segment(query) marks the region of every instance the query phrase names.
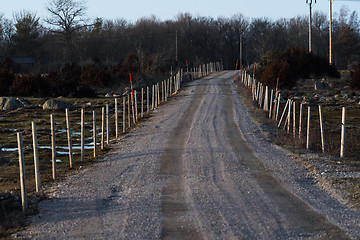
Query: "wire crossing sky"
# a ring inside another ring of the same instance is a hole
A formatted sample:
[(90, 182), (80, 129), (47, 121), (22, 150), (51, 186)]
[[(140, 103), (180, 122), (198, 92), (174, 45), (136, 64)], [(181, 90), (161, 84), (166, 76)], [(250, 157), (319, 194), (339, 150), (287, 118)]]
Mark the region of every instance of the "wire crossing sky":
[[(232, 0), (183, 0), (179, 1), (161, 0), (132, 0), (128, 1), (110, 0), (87, 0), (86, 3), (88, 17), (93, 18), (100, 17), (106, 19), (115, 19), (122, 18), (134, 22), (140, 18), (145, 17), (150, 17), (154, 15), (161, 21), (173, 19), (180, 13), (189, 13), (195, 16), (212, 17), (214, 18), (223, 17), (229, 18), (236, 14), (241, 13), (245, 16), (251, 18), (267, 17), (274, 20), (281, 18), (289, 18), (301, 15), (307, 15), (309, 10), (305, 0)], [(32, 1), (26, 0), (0, 0), (0, 12), (7, 18), (12, 19), (14, 13), (25, 9), (35, 13), (42, 18), (48, 15), (45, 9), (45, 4), (49, 0), (36, 0)], [(350, 12), (355, 11), (360, 12), (360, 0), (335, 0), (333, 3), (333, 11), (335, 18), (343, 5), (346, 6)], [(329, 8), (329, 0), (317, 0), (317, 2), (313, 7), (313, 11), (320, 11), (328, 14)]]

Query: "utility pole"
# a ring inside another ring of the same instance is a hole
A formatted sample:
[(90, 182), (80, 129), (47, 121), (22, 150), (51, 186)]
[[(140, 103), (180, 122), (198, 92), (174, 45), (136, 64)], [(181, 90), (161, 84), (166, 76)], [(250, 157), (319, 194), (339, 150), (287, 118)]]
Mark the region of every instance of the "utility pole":
[(329, 64), (332, 65), (332, 1), (334, 0), (329, 0)]
[[(312, 0), (306, 0), (306, 2), (309, 6), (309, 53), (313, 52), (312, 51), (312, 2), (313, 4)], [(316, 0), (314, 0), (315, 5), (316, 4)]]

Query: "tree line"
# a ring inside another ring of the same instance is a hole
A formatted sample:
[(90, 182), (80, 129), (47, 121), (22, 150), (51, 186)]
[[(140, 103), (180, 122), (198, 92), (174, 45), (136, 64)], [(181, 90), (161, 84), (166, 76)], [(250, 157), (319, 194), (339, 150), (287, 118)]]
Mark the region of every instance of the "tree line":
[[(106, 83), (111, 83), (113, 79), (117, 80), (127, 76), (127, 71), (134, 71), (138, 79), (153, 74), (167, 75), (171, 67), (193, 67), (205, 62), (216, 61), (222, 61), (226, 69), (234, 69), (236, 60), (239, 59), (239, 47), (241, 38), (243, 52), (242, 57), (242, 65), (249, 65), (255, 62), (267, 62), (267, 58), (275, 51), (285, 51), (292, 48), (301, 49), (308, 49), (308, 16), (296, 16), (290, 19), (282, 18), (275, 20), (267, 18), (248, 18), (242, 14), (237, 14), (230, 18), (217, 18), (194, 16), (188, 13), (181, 13), (171, 20), (161, 21), (155, 16), (139, 19), (134, 23), (120, 18), (115, 20), (99, 18), (91, 19), (87, 18), (85, 2), (73, 0), (50, 0), (44, 5), (49, 15), (42, 20), (34, 13), (25, 10), (14, 13), (13, 19), (7, 19), (0, 14), (0, 58), (13, 59), (12, 63), (6, 62), (2, 66), (11, 66), (13, 73), (50, 73), (54, 71), (60, 71), (56, 74), (64, 79), (62, 72), (72, 68), (78, 71), (75, 65), (81, 66), (80, 75), (85, 67), (89, 71), (83, 74), (89, 79), (82, 78), (84, 83), (93, 77), (90, 73), (97, 74), (100, 70), (105, 71)], [(360, 20), (356, 11), (351, 12), (344, 6), (333, 20), (333, 58), (337, 69), (345, 69), (352, 68), (360, 59)], [(321, 12), (314, 12), (313, 17), (312, 33), (313, 37), (313, 55), (324, 58), (328, 58), (328, 22), (327, 15)], [(100, 79), (105, 76), (96, 76)]]

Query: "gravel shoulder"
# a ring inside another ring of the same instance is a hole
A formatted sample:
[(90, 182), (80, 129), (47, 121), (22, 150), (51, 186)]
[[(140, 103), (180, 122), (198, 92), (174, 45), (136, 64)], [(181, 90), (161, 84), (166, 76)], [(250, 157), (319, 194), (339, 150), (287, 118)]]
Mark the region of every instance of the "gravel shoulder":
[(193, 82), (167, 103), (156, 110), (151, 118), (113, 144), (113, 151), (98, 163), (63, 181), (56, 183), (46, 190), (51, 199), (40, 203), (40, 214), (31, 218), (32, 226), (12, 237), (22, 239), (175, 239), (344, 239), (360, 237), (360, 215), (337, 200), (318, 187), (305, 169), (296, 163), (296, 159), (289, 153), (266, 140), (257, 124), (253, 122), (241, 101), (233, 80), (233, 71), (214, 74)]

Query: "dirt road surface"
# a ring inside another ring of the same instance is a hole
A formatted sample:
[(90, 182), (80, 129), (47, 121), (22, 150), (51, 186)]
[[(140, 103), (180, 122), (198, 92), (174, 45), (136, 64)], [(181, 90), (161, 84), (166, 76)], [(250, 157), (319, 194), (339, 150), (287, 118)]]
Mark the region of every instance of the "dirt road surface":
[(360, 238), (360, 214), (348, 208), (319, 188), (308, 173), (298, 165), (290, 153), (271, 144), (264, 137), (258, 126), (251, 119), (241, 101), (233, 80), (233, 71), (214, 74), (191, 83), (178, 95), (165, 105), (156, 110), (153, 117), (119, 140), (114, 146), (114, 151), (98, 163), (63, 181), (56, 184), (47, 190), (52, 199), (40, 203), (40, 214), (32, 218), (33, 225), (13, 237), (18, 238), (45, 239), (339, 239)]

